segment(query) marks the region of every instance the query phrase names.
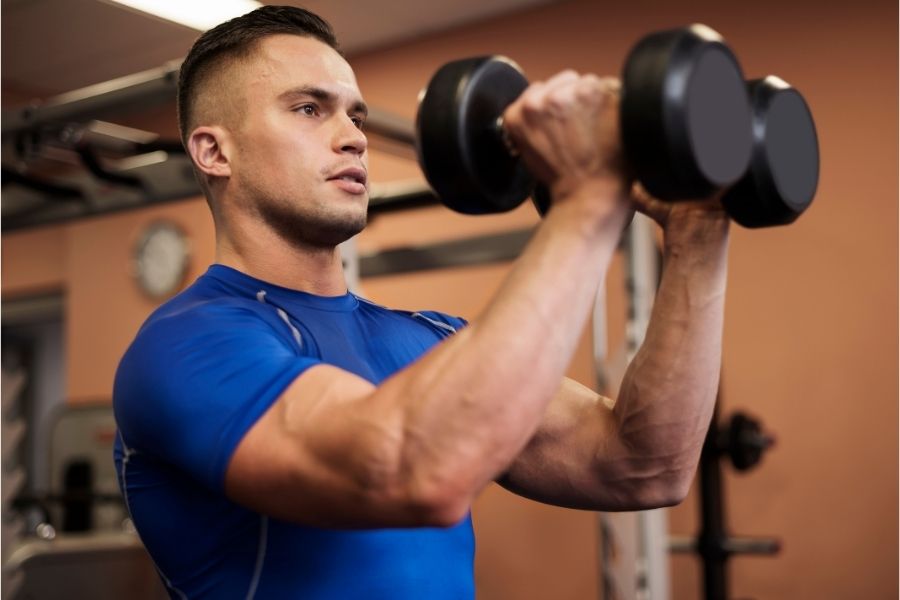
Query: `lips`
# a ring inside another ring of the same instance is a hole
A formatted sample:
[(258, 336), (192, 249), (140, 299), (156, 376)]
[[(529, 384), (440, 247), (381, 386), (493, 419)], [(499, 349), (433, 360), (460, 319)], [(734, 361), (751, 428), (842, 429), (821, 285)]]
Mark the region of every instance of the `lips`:
[(357, 167), (349, 167), (339, 171), (328, 178), (329, 181), (335, 180), (340, 181), (344, 181), (352, 183), (357, 183), (365, 186), (367, 181), (367, 174), (364, 169)]

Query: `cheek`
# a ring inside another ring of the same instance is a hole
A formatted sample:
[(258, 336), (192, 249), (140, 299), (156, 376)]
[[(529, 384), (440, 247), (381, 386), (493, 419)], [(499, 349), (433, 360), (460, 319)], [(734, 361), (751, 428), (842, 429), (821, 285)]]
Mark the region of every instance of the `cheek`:
[(264, 171), (270, 176), (282, 177), (303, 168), (308, 162), (308, 154), (302, 143), (287, 135), (260, 135), (251, 136), (244, 150), (245, 160), (248, 166), (254, 169)]

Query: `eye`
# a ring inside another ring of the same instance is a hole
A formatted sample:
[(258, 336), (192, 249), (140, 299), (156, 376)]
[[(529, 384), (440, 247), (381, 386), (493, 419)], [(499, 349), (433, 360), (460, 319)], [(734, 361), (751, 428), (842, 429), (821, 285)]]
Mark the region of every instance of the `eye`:
[(365, 122), (365, 118), (360, 116), (351, 116), (351, 120), (357, 128), (361, 130), (364, 128)]
[(295, 112), (303, 113), (307, 116), (314, 116), (318, 115), (318, 107), (314, 104), (305, 104), (296, 108)]

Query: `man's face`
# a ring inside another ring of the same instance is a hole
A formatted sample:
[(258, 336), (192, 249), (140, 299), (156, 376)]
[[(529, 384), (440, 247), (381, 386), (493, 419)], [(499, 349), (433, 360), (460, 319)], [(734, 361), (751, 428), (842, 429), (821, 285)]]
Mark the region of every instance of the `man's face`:
[(365, 226), (368, 197), (368, 161), (366, 136), (360, 131), (366, 112), (352, 69), (336, 51), (316, 39), (291, 35), (274, 35), (263, 39), (251, 59), (236, 69), (243, 101), (243, 118), (231, 126), (235, 144), (230, 160), (232, 172), (229, 186), (235, 186), (236, 198), (245, 205), (250, 214), (263, 220), (288, 241), (324, 247), (334, 246), (359, 232)]

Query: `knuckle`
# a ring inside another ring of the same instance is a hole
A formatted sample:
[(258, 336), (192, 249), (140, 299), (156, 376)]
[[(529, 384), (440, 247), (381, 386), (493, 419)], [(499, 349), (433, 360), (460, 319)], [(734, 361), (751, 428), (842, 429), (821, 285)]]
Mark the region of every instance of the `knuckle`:
[(518, 101), (523, 115), (528, 116), (532, 116), (540, 111), (545, 86), (541, 81), (530, 85), (521, 96)]
[(542, 103), (540, 98), (535, 96), (531, 96), (524, 98), (521, 106), (523, 117), (533, 117), (539, 115), (542, 111)]
[(520, 125), (522, 117), (522, 109), (520, 104), (512, 104), (502, 113), (502, 124), (503, 128), (509, 131), (517, 129)]
[(557, 89), (548, 95), (547, 102), (548, 107), (552, 112), (557, 113), (564, 111), (572, 104), (573, 94), (567, 89)]
[(603, 95), (603, 89), (599, 82), (600, 81), (584, 80), (579, 83), (579, 84), (575, 92), (578, 99), (583, 102), (588, 102), (595, 103), (601, 99)]

